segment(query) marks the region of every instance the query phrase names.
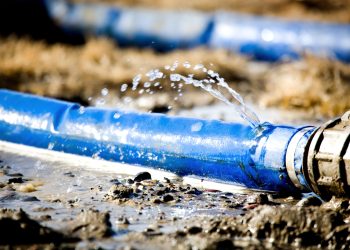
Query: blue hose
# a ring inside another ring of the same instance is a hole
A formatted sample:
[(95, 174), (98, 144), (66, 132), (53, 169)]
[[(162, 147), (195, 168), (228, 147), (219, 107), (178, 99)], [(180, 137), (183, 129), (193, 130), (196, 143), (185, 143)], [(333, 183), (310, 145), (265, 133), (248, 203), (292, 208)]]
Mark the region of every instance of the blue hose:
[[(205, 120), (175, 117), (158, 114), (125, 112), (113, 109), (105, 109), (90, 107), (83, 107), (78, 104), (4, 90), (0, 90), (0, 140), (91, 157), (97, 157), (107, 160), (141, 165), (170, 171), (182, 176), (194, 175), (199, 177), (227, 183), (236, 184), (255, 189), (294, 193), (299, 191), (289, 178), (286, 167), (286, 153), (288, 145), (294, 135), (302, 129), (288, 126), (277, 126), (265, 123), (255, 128), (240, 124), (224, 122), (216, 120)], [(298, 159), (302, 158), (302, 151), (295, 150), (295, 164), (299, 167)], [(303, 144), (309, 136), (307, 133), (299, 143)]]
[(119, 8), (95, 4), (69, 4), (64, 1), (56, 0), (46, 0), (48, 12), (58, 25), (68, 33), (73, 33), (108, 36), (115, 39), (121, 45), (134, 45), (151, 47), (161, 51), (182, 48), (189, 48), (197, 46), (207, 46), (211, 48), (222, 48), (241, 53), (259, 60), (273, 61), (287, 59), (297, 59), (307, 52), (318, 56), (336, 59), (346, 62), (350, 62), (350, 25), (346, 24), (308, 22), (294, 21), (285, 21), (273, 18), (237, 14), (220, 11), (210, 14), (192, 11), (164, 11), (138, 8), (134, 9), (128, 8)]

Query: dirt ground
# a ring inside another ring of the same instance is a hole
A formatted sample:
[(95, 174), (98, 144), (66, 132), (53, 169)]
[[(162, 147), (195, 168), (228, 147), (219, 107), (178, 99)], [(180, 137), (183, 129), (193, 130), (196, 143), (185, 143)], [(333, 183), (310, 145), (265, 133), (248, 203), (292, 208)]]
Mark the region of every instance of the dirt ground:
[[(158, 180), (144, 173), (134, 176), (124, 176), (90, 172), (79, 169), (72, 170), (70, 165), (53, 164), (41, 159), (21, 157), (0, 151), (0, 248), (9, 249), (14, 246), (19, 249), (61, 249), (268, 249), (348, 249), (350, 245), (350, 213), (349, 200), (333, 199), (327, 202), (319, 200), (316, 196), (285, 196), (274, 194), (249, 192), (242, 194), (195, 188), (177, 179), (172, 180), (166, 179)], [(303, 110), (312, 119), (326, 118), (341, 114), (350, 108), (350, 65), (339, 62), (307, 56), (301, 60), (277, 63), (255, 62), (246, 57), (223, 50), (211, 50), (204, 48), (159, 53), (149, 49), (121, 48), (114, 42), (106, 38), (88, 38), (84, 44), (57, 43), (28, 35), (16, 34), (0, 36), (0, 87), (79, 102), (85, 105), (95, 105), (106, 87), (110, 93), (104, 97), (105, 105), (118, 107), (126, 97), (132, 97), (136, 108), (143, 111), (168, 112), (167, 106), (172, 106), (175, 112), (216, 103), (216, 99), (193, 87), (184, 86), (182, 99), (174, 101), (178, 93), (170, 87), (170, 80), (165, 80), (164, 89), (151, 95), (147, 94), (140, 95), (129, 90), (136, 75), (145, 73), (152, 69), (163, 69), (165, 65), (171, 65), (176, 61), (193, 65), (200, 64), (219, 73), (229, 85), (242, 94), (249, 102), (262, 108), (267, 107), (289, 110)], [(188, 8), (206, 11), (222, 9), (285, 18), (350, 23), (350, 1), (292, 0), (245, 1), (231, 0), (204, 1), (134, 0), (105, 0), (97, 1), (116, 5), (180, 9)], [(176, 72), (185, 75), (192, 74), (193, 70), (180, 65)], [(94, 0), (74, 0), (81, 2), (97, 2)], [(128, 86), (127, 91), (121, 91), (123, 84)], [(204, 77), (204, 73), (197, 73), (196, 78)]]
[(0, 205), (0, 246), (15, 246), (19, 249), (27, 249), (30, 244), (33, 249), (75, 248), (80, 249), (288, 249), (292, 246), (297, 249), (346, 249), (350, 248), (349, 200), (332, 199), (328, 202), (323, 202), (314, 196), (282, 196), (277, 194), (246, 192), (247, 193), (221, 192), (211, 189), (198, 189), (184, 183), (179, 179), (155, 179), (147, 172), (141, 172), (134, 176), (123, 176), (102, 171), (87, 171), (86, 166), (75, 167), (71, 164), (48, 161), (43, 158), (24, 156), (2, 151), (2, 158), (6, 159), (0, 166)]

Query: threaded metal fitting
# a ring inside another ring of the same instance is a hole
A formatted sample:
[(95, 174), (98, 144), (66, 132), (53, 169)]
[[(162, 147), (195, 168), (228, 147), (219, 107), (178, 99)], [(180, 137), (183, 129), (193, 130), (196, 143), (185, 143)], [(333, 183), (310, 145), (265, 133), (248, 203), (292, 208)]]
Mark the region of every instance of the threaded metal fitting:
[(332, 196), (350, 198), (350, 149), (349, 145), (350, 137), (350, 111), (348, 111), (340, 118), (335, 119), (328, 122), (316, 129), (309, 139), (304, 151), (303, 166), (303, 173), (311, 189), (323, 199), (328, 200), (332, 198)]

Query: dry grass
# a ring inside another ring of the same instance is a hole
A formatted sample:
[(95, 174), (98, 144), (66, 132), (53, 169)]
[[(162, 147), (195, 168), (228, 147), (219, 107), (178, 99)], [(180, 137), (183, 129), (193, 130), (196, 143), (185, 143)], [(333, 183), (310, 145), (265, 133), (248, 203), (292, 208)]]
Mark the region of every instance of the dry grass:
[[(84, 46), (72, 46), (60, 44), (51, 45), (41, 42), (20, 38), (9, 38), (0, 40), (0, 86), (47, 96), (70, 99), (77, 97), (86, 102), (90, 96), (94, 97), (99, 96), (102, 88), (107, 87), (116, 92), (116, 97), (123, 95), (119, 90), (122, 83), (131, 84), (133, 77), (137, 74), (146, 72), (150, 69), (163, 68), (166, 64), (171, 64), (175, 61), (183, 62), (188, 61), (192, 64), (202, 63), (216, 71), (232, 86), (240, 91), (250, 94), (252, 100), (266, 106), (276, 106), (291, 109), (298, 109), (309, 110), (317, 114), (331, 116), (339, 114), (350, 108), (350, 101), (348, 97), (350, 90), (350, 66), (337, 62), (309, 57), (301, 61), (273, 65), (261, 63), (253, 63), (243, 57), (221, 50), (212, 50), (201, 48), (190, 50), (180, 50), (169, 53), (160, 54), (151, 50), (139, 49), (121, 49), (109, 40), (105, 39), (92, 39)], [(181, 67), (175, 72), (185, 74), (194, 73), (191, 69)], [(170, 94), (169, 88), (162, 93)], [(185, 107), (193, 105), (184, 102)], [(196, 103), (194, 96), (189, 99)], [(134, 95), (130, 90), (126, 95)]]
[[(189, 50), (177, 51), (165, 54), (160, 54), (150, 50), (142, 49), (121, 49), (106, 39), (92, 39), (84, 46), (72, 46), (59, 44), (51, 45), (26, 39), (9, 38), (0, 40), (0, 82), (2, 86), (33, 93), (50, 96), (68, 98), (78, 96), (85, 100), (89, 97), (98, 95), (103, 86), (113, 89), (119, 89), (122, 83), (130, 84), (135, 75), (146, 72), (151, 69), (163, 68), (166, 64), (173, 64), (177, 59), (180, 63), (187, 61), (193, 64), (202, 63), (210, 66), (230, 81), (241, 81), (248, 77), (246, 69), (247, 60), (242, 57), (231, 54), (223, 50), (211, 50), (200, 48)], [(177, 73), (188, 74), (192, 72), (188, 69), (179, 67)]]
[(339, 115), (350, 108), (350, 100), (348, 96), (350, 92), (350, 66), (336, 62), (312, 58), (308, 58), (303, 61), (296, 62), (278, 65), (269, 71), (266, 75), (264, 80), (266, 83), (266, 91), (261, 99), (261, 103), (268, 106), (279, 106), (287, 108), (295, 108), (311, 110), (316, 114), (320, 114), (328, 116)]

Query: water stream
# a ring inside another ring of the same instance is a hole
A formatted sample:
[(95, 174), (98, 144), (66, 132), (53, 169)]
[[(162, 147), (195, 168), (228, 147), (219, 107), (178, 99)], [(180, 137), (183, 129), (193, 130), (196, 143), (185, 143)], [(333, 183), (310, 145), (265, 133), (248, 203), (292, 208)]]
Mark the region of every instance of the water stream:
[[(163, 88), (162, 84), (166, 79), (170, 80), (170, 87), (177, 91), (177, 95), (174, 99), (174, 101), (179, 101), (179, 99), (182, 95), (183, 87), (185, 85), (191, 85), (201, 89), (233, 108), (234, 111), (245, 121), (252, 127), (255, 127), (261, 123), (258, 117), (246, 104), (240, 94), (230, 87), (226, 81), (216, 72), (210, 69), (207, 69), (203, 64), (197, 64), (193, 66), (188, 62), (185, 62), (181, 65), (177, 60), (171, 65), (164, 66), (164, 70), (156, 69), (149, 70), (146, 74), (138, 74), (133, 78), (131, 86), (125, 83), (122, 84), (120, 88), (120, 92), (126, 92), (128, 88), (140, 95), (143, 94), (153, 95), (155, 91), (161, 91)], [(192, 69), (193, 74), (181, 75), (183, 74), (176, 73), (176, 69), (181, 66), (187, 69)], [(98, 98), (97, 105), (104, 104), (104, 98), (108, 93), (108, 89), (104, 88), (101, 92), (101, 97)], [(195, 73), (199, 73), (197, 72), (206, 74), (206, 77), (199, 79), (195, 78)], [(130, 104), (130, 98), (123, 98), (129, 102)], [(170, 110), (173, 107), (169, 106)]]

